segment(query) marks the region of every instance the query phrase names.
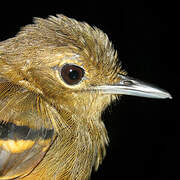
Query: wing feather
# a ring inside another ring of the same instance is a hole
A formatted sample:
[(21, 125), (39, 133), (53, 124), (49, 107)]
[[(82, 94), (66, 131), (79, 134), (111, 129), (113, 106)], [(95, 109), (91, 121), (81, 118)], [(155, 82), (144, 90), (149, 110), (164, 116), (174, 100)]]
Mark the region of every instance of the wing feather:
[(0, 179), (13, 179), (17, 177), (24, 176), (30, 173), (38, 164), (43, 158), (46, 153), (54, 140), (56, 136), (56, 133), (50, 118), (47, 113), (44, 115), (45, 111), (48, 112), (45, 102), (41, 98), (34, 93), (22, 88), (7, 81), (2, 81), (2, 78), (0, 81)]

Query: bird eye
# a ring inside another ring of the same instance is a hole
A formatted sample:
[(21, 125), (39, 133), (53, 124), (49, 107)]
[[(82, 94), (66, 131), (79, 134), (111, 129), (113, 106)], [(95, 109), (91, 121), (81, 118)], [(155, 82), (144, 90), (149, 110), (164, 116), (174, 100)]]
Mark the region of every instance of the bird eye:
[(74, 85), (79, 83), (82, 79), (84, 75), (84, 69), (81, 68), (81, 67), (71, 64), (66, 64), (62, 67), (61, 72), (61, 76), (64, 81), (69, 85)]

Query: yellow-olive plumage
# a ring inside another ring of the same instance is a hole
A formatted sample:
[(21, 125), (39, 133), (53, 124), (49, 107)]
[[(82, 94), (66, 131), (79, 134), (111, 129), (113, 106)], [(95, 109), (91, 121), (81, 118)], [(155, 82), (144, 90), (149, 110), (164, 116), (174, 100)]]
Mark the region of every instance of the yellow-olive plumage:
[(112, 101), (119, 97), (117, 94), (124, 94), (135, 95), (139, 87), (144, 87), (142, 96), (150, 97), (165, 98), (171, 96), (166, 92), (152, 87), (148, 93), (149, 86), (145, 84), (136, 85), (136, 80), (128, 78), (125, 71), (121, 67), (117, 58), (117, 54), (107, 36), (99, 29), (66, 17), (62, 15), (57, 15), (57, 17), (51, 16), (47, 19), (35, 18), (34, 24), (25, 26), (16, 36), (0, 43), (0, 179), (12, 179), (16, 177), (20, 179), (29, 180), (71, 179), (84, 180), (89, 178), (93, 167), (97, 170), (103, 159), (106, 153), (105, 149), (108, 144), (108, 137), (104, 124), (101, 120), (101, 113)]

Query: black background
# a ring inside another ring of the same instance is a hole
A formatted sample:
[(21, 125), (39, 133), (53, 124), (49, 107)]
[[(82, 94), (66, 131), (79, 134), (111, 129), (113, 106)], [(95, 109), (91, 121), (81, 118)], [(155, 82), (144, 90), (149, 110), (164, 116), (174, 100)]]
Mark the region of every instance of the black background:
[(179, 134), (178, 118), (176, 108), (178, 84), (177, 61), (178, 57), (174, 58), (174, 31), (172, 23), (174, 7), (178, 5), (163, 1), (115, 1), (106, 1), (102, 2), (84, 1), (80, 2), (76, 1), (62, 1), (42, 1), (37, 2), (29, 1), (23, 1), (18, 3), (6, 2), (7, 4), (1, 6), (0, 17), (1, 22), (0, 37), (1, 41), (14, 36), (19, 30), (21, 26), (32, 23), (32, 17), (46, 17), (49, 15), (55, 15), (60, 13), (78, 20), (87, 22), (91, 25), (96, 26), (106, 32), (118, 51), (120, 59), (124, 68), (128, 71), (129, 75), (155, 84), (171, 93), (174, 99), (170, 100), (161, 100), (124, 96), (120, 102), (116, 102), (103, 113), (103, 117), (109, 133), (110, 140), (110, 144), (107, 150), (107, 155), (105, 159), (97, 172), (93, 172), (92, 177), (93, 180), (100, 179), (137, 179), (156, 180), (161, 179), (166, 180), (177, 179), (178, 171), (177, 164), (179, 164), (178, 156)]

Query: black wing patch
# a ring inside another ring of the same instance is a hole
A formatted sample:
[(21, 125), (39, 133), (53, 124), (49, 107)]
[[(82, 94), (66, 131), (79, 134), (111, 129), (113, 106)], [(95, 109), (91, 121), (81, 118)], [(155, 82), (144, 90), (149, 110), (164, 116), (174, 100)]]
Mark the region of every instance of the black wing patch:
[(43, 128), (37, 129), (30, 128), (27, 126), (18, 126), (13, 123), (7, 122), (9, 123), (0, 122), (0, 179), (10, 179), (26, 175), (32, 171), (42, 159), (50, 146), (52, 144), (54, 137), (54, 130), (52, 129)]
[(30, 128), (27, 126), (18, 126), (13, 123), (9, 122), (8, 123), (0, 122), (0, 139), (6, 140), (10, 139), (13, 140), (17, 140), (21, 139), (26, 140), (33, 140), (38, 137), (41, 137), (43, 139), (48, 139), (52, 137), (54, 132), (54, 130), (52, 129), (40, 128), (42, 129), (37, 130)]

